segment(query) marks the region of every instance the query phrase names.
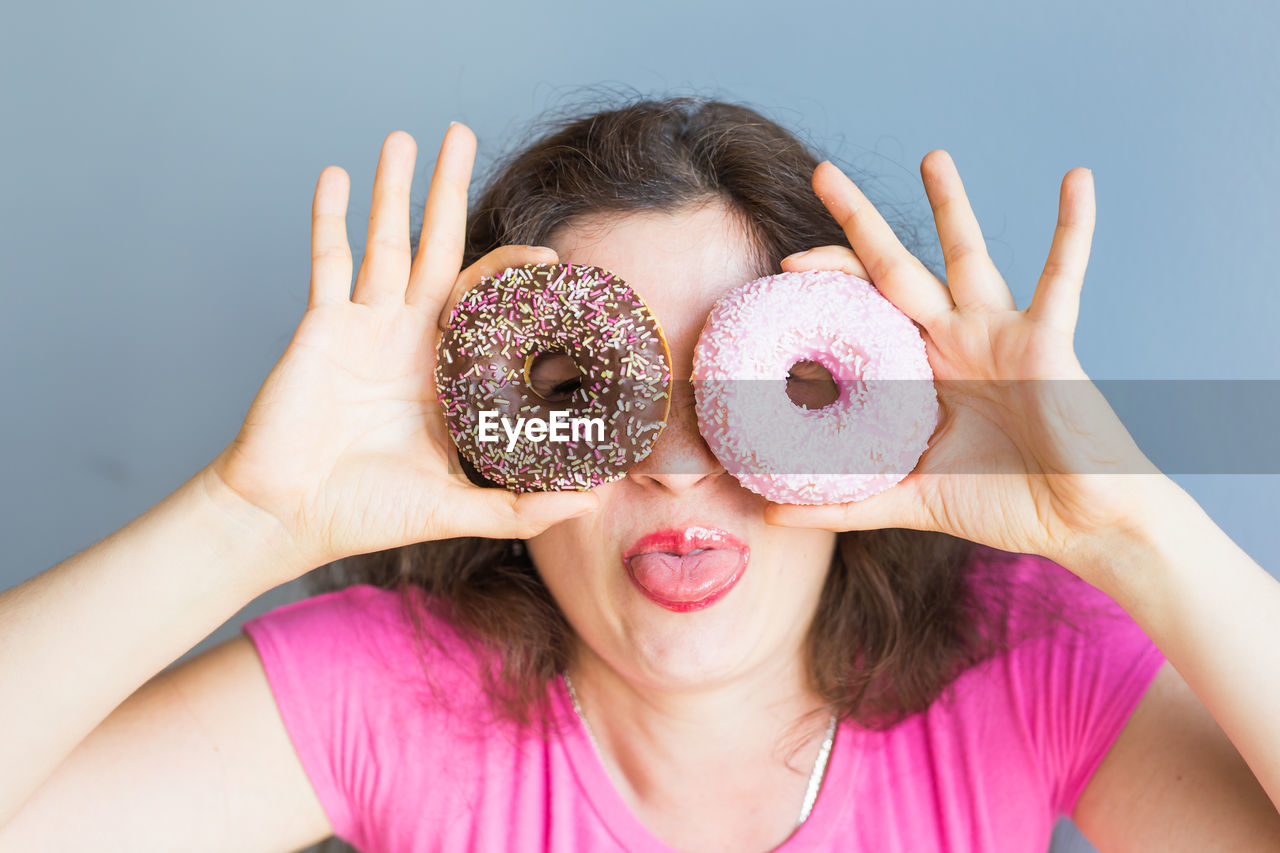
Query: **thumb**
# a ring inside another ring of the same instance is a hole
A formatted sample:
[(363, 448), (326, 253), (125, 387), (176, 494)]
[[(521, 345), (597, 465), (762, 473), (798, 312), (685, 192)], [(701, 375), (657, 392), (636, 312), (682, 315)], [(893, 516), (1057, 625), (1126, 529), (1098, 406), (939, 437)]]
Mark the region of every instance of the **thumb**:
[(764, 509), (765, 522), (778, 526), (819, 528), (837, 532), (889, 528), (904, 528), (920, 530), (937, 530), (936, 526), (929, 520), (929, 513), (923, 512), (919, 493), (914, 478), (910, 477), (881, 492), (861, 500), (838, 504), (816, 505), (800, 505), (769, 502)]
[(453, 509), (452, 516), (459, 520), (457, 532), (446, 532), (442, 536), (479, 536), (493, 538), (525, 538), (536, 535), (555, 523), (598, 509), (599, 500), (596, 493), (575, 491), (514, 493), (502, 489), (478, 487), (468, 484), (449, 496)]
[(531, 492), (514, 495), (514, 514), (525, 523), (538, 526), (539, 530), (558, 522), (579, 516), (597, 510), (599, 506), (599, 498), (595, 493), (588, 491), (549, 491), (545, 492)]

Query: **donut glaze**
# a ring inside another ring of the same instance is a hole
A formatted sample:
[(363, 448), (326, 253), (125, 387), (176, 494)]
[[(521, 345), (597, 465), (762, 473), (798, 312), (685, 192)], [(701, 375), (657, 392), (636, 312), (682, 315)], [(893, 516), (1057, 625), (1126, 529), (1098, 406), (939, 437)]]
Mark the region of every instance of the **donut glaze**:
[[(608, 270), (579, 263), (525, 264), (484, 279), (460, 298), (437, 345), (436, 384), (449, 432), (460, 454), (484, 480), (516, 492), (588, 489), (619, 478), (650, 452), (665, 424), (672, 388), (669, 350), (660, 328), (647, 306), (627, 283)], [(482, 441), (481, 416), (485, 411), (514, 423), (520, 418), (550, 421), (557, 410), (573, 418), (604, 419), (603, 435), (585, 432), (565, 441), (520, 439), (511, 446), (501, 428), (498, 441)], [(537, 356), (552, 353), (567, 354), (581, 375), (558, 400), (539, 395), (530, 380), (530, 367)]]
[[(713, 307), (696, 343), (692, 373), (700, 433), (717, 458), (745, 487), (778, 503), (823, 504), (862, 500), (900, 482), (915, 467), (938, 423), (939, 407), (924, 342), (915, 324), (867, 281), (841, 271), (788, 272), (757, 279), (723, 296)], [(794, 403), (786, 392), (789, 369), (802, 360), (818, 362), (829, 371), (839, 390), (835, 400), (822, 408), (808, 409)]]

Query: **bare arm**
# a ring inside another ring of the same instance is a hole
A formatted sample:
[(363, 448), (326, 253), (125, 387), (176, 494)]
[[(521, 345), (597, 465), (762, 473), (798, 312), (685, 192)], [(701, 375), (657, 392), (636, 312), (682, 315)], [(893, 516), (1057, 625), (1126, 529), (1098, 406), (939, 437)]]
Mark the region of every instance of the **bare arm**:
[(0, 715), (0, 826), (12, 817), (34, 790), (86, 736), (141, 685), (205, 637), (256, 596), (307, 569), (276, 521), (232, 495), (203, 469), (157, 505), (106, 539), (0, 596)]
[(276, 708), (257, 653), (248, 638), (240, 636), (153, 678), (117, 709), (82, 742), (38, 790), (12, 822), (0, 829), (0, 851), (63, 850), (182, 851), (294, 851), (330, 836), (332, 829), (297, 757)]
[(1107, 566), (1094, 574), (1108, 579), (1103, 589), (1132, 615), (1169, 659), (1079, 799), (1075, 817), (1082, 830), (1102, 851), (1231, 849), (1245, 851), (1280, 851), (1280, 624), (1280, 584), (1255, 563), (1173, 481), (1152, 481), (1148, 520), (1138, 537), (1099, 543), (1092, 568)]
[(1073, 817), (1081, 832), (1102, 852), (1159, 850), (1171, 853), (1228, 850), (1238, 853), (1274, 853), (1280, 849), (1280, 816), (1248, 766), (1212, 716), (1171, 664), (1166, 662), (1081, 795)]
[[(1073, 341), (1096, 215), (1092, 173), (1079, 167), (1067, 173), (1060, 188), (1058, 218), (1048, 257), (1029, 305), (1021, 310), (992, 260), (952, 159), (940, 149), (922, 159), (921, 172), (944, 252), (947, 281), (942, 282), (903, 246), (892, 229), (852, 180), (830, 161), (819, 164), (812, 179), (815, 192), (845, 231), (850, 246), (826, 246), (782, 261), (785, 272), (834, 268), (865, 277), (922, 329), (944, 417), (914, 470), (895, 487), (858, 502), (824, 506), (769, 505), (764, 516), (771, 523), (849, 531), (890, 527), (938, 531), (1007, 551), (1047, 556), (1113, 597), (1147, 632), (1189, 687), (1183, 691), (1166, 673), (1081, 799), (1081, 822), (1096, 836), (1123, 849), (1202, 849), (1192, 839), (1211, 839), (1224, 816), (1264, 849), (1276, 849), (1274, 816), (1280, 789), (1280, 585), (1240, 549), (1183, 490), (1147, 459), (1076, 359)], [(1194, 796), (1208, 788), (1246, 792), (1215, 815), (1222, 796)], [(1180, 783), (1179, 773), (1196, 774), (1197, 785)], [(1206, 714), (1224, 735), (1215, 735)], [(1230, 744), (1243, 760), (1231, 759)]]
[[(312, 208), (312, 270), (308, 306), (288, 347), (259, 390), (234, 441), (213, 461), (148, 512), (94, 546), (0, 596), (0, 849), (49, 849), (55, 836), (111, 838), (136, 851), (135, 831), (161, 849), (193, 849), (198, 840), (218, 850), (306, 842), (329, 831), (283, 731), (251, 646), (237, 640), (149, 683), (154, 676), (259, 594), (340, 557), (455, 536), (530, 537), (565, 518), (598, 505), (593, 493), (515, 493), (477, 487), (455, 473), (433, 377), (440, 315), (454, 292), (511, 266), (555, 260), (551, 250), (503, 245), (460, 271), (475, 137), (460, 124), (448, 130), (433, 176), (418, 254), (410, 257), (408, 204), (417, 143), (400, 131), (386, 137), (375, 178), (368, 248), (354, 284), (345, 224), (349, 177), (335, 166), (321, 171)], [(210, 827), (237, 824), (220, 835)]]

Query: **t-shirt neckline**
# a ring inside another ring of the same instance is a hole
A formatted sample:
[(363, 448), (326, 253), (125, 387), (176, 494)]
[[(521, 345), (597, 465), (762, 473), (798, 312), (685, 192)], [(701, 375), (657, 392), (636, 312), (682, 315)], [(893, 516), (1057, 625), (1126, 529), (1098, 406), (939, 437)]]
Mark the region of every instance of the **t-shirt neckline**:
[[(554, 698), (558, 714), (569, 719), (569, 727), (559, 726), (560, 736), (581, 794), (587, 799), (605, 826), (624, 848), (635, 853), (680, 853), (676, 849), (657, 838), (632, 811), (615, 786), (591, 742), (586, 728), (574, 709), (562, 673), (555, 680)], [(856, 764), (860, 753), (855, 747), (862, 730), (846, 721), (838, 726), (821, 786), (808, 818), (781, 844), (770, 853), (795, 853), (803, 850), (826, 849), (826, 842), (849, 803)]]

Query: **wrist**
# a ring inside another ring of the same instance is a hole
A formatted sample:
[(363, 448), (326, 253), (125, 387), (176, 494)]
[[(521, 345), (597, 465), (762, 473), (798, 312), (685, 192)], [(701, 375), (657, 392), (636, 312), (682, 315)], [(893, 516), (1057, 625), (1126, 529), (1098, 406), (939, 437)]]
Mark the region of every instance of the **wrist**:
[(322, 564), (323, 560), (305, 552), (278, 518), (249, 501), (232, 488), (217, 472), (212, 462), (199, 471), (191, 482), (195, 497), (205, 508), (207, 521), (239, 549), (245, 549), (245, 568), (250, 574), (250, 582), (260, 586), (265, 591), (293, 579)]
[(1057, 561), (1107, 594), (1127, 609), (1148, 599), (1160, 579), (1154, 576), (1188, 541), (1204, 535), (1206, 521), (1211, 528), (1217, 528), (1196, 501), (1174, 481), (1162, 474), (1154, 475), (1134, 475), (1125, 487), (1128, 491), (1126, 502), (1134, 509), (1125, 523), (1079, 539), (1069, 555)]

